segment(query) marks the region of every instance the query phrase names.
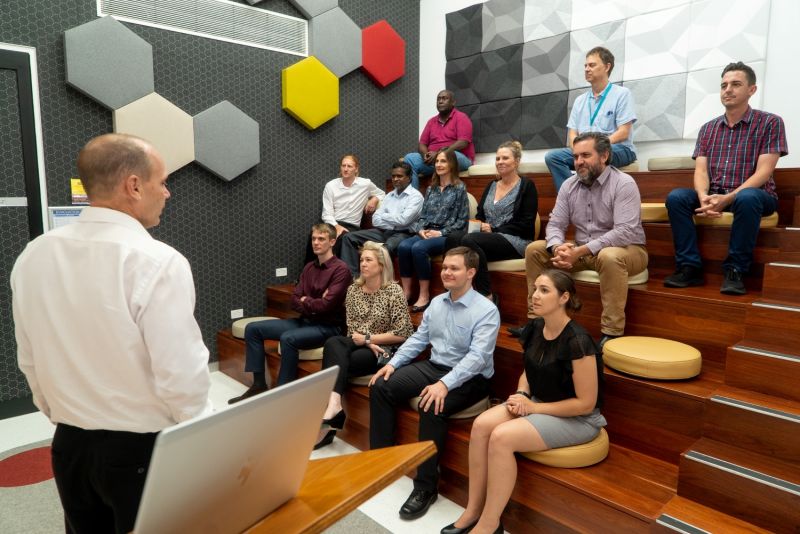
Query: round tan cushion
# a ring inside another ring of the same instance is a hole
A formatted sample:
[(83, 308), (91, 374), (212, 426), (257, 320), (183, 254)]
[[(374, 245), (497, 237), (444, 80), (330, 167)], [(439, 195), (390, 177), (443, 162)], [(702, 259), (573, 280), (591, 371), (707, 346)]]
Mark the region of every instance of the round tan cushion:
[[(579, 281), (590, 283), (599, 283), (599, 272), (592, 270), (584, 270), (572, 273), (573, 279)], [(632, 285), (643, 284), (647, 282), (649, 278), (649, 273), (648, 269), (644, 269), (642, 272), (628, 277), (628, 285)]]
[(668, 170), (691, 169), (695, 169), (695, 160), (688, 156), (676, 156), (674, 157), (666, 157), (650, 158), (648, 161), (648, 170), (651, 171)]
[(549, 170), (544, 162), (520, 162), (518, 169), (518, 173), (522, 174), (533, 173), (549, 173)]
[[(489, 408), (489, 397), (487, 396), (471, 406), (466, 408), (465, 409), (450, 416), (451, 419), (464, 419), (476, 417)], [(420, 397), (415, 397), (409, 400), (410, 407), (417, 412), (419, 408)]]
[(469, 167), (468, 171), (470, 176), (495, 176), (497, 172), (495, 164), (477, 164)]
[(635, 172), (640, 170), (640, 167), (638, 161), (635, 161), (625, 166), (617, 168), (623, 172)]
[[(319, 348), (307, 349), (302, 349), (298, 351), (298, 359), (303, 360), (314, 361), (323, 359), (323, 347), (317, 347)], [(278, 354), (281, 355), (281, 347), (279, 342), (278, 349)]]
[(268, 317), (262, 316), (260, 317), (252, 317), (239, 319), (233, 322), (231, 327), (232, 335), (237, 338), (244, 339), (245, 328), (249, 323), (267, 320), (274, 320), (278, 318), (274, 317)]
[(469, 208), (469, 219), (474, 219), (477, 215), (478, 203), (474, 196), (470, 193), (467, 193)]
[(606, 365), (618, 371), (637, 376), (647, 378), (670, 380), (686, 379), (696, 376), (700, 373), (702, 364), (701, 353), (695, 348), (689, 345), (675, 341), (660, 338), (637, 336), (624, 336), (607, 341), (603, 348), (603, 360)]
[[(717, 218), (701, 217), (693, 217), (695, 225), (712, 226), (731, 226), (733, 222), (733, 214), (730, 212), (723, 212), (721, 217)], [(760, 228), (764, 228), (773, 227), (777, 226), (778, 220), (778, 213), (774, 212), (773, 214), (761, 218)]]
[(644, 222), (668, 222), (669, 219), (666, 207), (664, 203), (641, 203), (641, 220)]
[(355, 377), (350, 378), (349, 381), (350, 384), (361, 386), (368, 386), (371, 379), (373, 375), (369, 374), (371, 375), (366, 375)]
[(525, 261), (523, 257), (518, 259), (514, 259), (489, 262), (487, 264), (489, 271), (506, 272), (525, 272)]
[(460, 178), (464, 178), (469, 177), (469, 170), (464, 170), (466, 171), (460, 171), (458, 175), (459, 177)]
[(551, 449), (545, 451), (529, 452), (519, 453), (523, 456), (536, 462), (553, 467), (566, 468), (575, 468), (584, 467), (596, 464), (605, 459), (608, 454), (609, 446), (609, 440), (608, 435), (604, 428), (601, 428), (600, 432), (594, 439), (587, 443), (566, 447)]

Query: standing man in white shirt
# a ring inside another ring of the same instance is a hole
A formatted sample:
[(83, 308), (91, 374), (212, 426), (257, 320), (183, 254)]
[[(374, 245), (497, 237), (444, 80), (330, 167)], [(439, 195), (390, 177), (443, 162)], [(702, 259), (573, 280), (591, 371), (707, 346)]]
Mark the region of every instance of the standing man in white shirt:
[(107, 134), (89, 141), (78, 156), (77, 169), (91, 202), (73, 224), (50, 231), (29, 243), (16, 262), (11, 274), (12, 301), (19, 365), (28, 380), (36, 406), (57, 426), (52, 445), (53, 474), (65, 512), (66, 532), (129, 532), (133, 529), (156, 435), (167, 426), (210, 412), (208, 353), (194, 316), (195, 294), (191, 270), (187, 259), (171, 247), (154, 239), (146, 230), (157, 225), (169, 194), (166, 185), (168, 176), (161, 155), (146, 141), (129, 135)]
[(340, 254), (340, 258), (347, 264), (354, 278), (359, 275), (359, 248), (367, 241), (383, 243), (393, 258), (396, 254), (397, 246), (405, 239), (412, 237), (417, 234), (410, 228), (420, 217), (424, 199), (423, 195), (413, 187), (408, 187), (411, 183), (411, 166), (407, 163), (398, 161), (392, 165), (391, 172), (393, 190), (386, 195), (380, 206), (373, 215), (372, 222), (374, 228), (350, 232), (346, 232), (341, 238), (342, 242)]

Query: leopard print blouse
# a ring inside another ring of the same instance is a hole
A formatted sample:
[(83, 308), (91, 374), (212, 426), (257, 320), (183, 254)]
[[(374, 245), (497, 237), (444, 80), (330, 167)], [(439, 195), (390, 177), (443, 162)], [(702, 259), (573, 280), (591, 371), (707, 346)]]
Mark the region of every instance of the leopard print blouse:
[(409, 337), (413, 332), (407, 305), (401, 287), (396, 283), (392, 283), (374, 293), (365, 293), (362, 287), (352, 283), (348, 289), (345, 301), (346, 317), (348, 330), (346, 334), (351, 335), (355, 332), (374, 335), (378, 334), (389, 333), (405, 338)]

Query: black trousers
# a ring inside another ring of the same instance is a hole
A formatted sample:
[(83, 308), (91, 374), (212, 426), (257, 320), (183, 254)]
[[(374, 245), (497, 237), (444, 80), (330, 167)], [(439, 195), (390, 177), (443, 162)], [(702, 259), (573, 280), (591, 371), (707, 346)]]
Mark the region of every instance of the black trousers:
[[(397, 369), (386, 382), (381, 378), (372, 386), (370, 394), (370, 449), (394, 446), (395, 440), (396, 418), (395, 407), (418, 395), (425, 387), (438, 381), (449, 372), (450, 368), (424, 360)], [(418, 467), (414, 483), (414, 488), (430, 491), (436, 491), (438, 486), (438, 471), (439, 457), (444, 449), (447, 433), (447, 417), (472, 405), (488, 395), (489, 391), (489, 381), (479, 374), (448, 393), (444, 402), (444, 410), (436, 416), (432, 407), (425, 413), (420, 407), (419, 434), (419, 441), (433, 440), (437, 448), (437, 453)]]
[(323, 369), (329, 368), (337, 364), (340, 368), (339, 373), (333, 389), (335, 393), (343, 394), (347, 385), (348, 378), (352, 376), (361, 376), (369, 374), (374, 374), (377, 370), (377, 359), (372, 350), (364, 346), (356, 345), (349, 336), (334, 336), (327, 339), (323, 348)]
[(157, 433), (137, 433), (120, 431), (86, 430), (59, 423), (56, 429), (51, 449), (54, 477), (65, 514), (65, 525), (67, 533), (130, 533), (133, 529)]
[(463, 232), (454, 232), (447, 236), (445, 244), (445, 252), (458, 246), (468, 246), (477, 252), (479, 256), (479, 265), (473, 281), (473, 285), (476, 291), (485, 296), (492, 294), (490, 277), (487, 262), (523, 258), (506, 238), (499, 234), (484, 232), (467, 233)]

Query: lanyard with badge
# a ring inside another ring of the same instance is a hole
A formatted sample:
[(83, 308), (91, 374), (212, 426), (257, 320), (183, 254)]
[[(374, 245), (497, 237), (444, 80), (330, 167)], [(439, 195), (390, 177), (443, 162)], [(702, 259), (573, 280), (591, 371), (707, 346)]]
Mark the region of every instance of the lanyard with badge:
[[(592, 126), (601, 107), (610, 89), (612, 84), (610, 82), (606, 88), (603, 92), (597, 105), (595, 111), (591, 114), (590, 121), (590, 127)], [(587, 98), (587, 107), (590, 111), (591, 98)]]

